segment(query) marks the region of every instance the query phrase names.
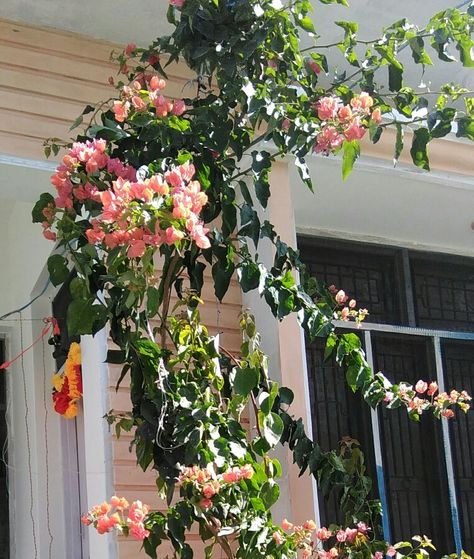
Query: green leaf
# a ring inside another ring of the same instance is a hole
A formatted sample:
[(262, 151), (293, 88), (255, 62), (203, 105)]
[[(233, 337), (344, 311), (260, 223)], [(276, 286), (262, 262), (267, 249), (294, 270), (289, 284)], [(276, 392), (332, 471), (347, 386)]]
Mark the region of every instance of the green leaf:
[(429, 56), (424, 47), (424, 42), (422, 37), (417, 36), (409, 39), (409, 45), (412, 52), (412, 56), (416, 64), (430, 65), (433, 64)]
[(245, 182), (243, 181), (239, 181), (239, 184), (242, 195), (247, 205), (251, 207), (253, 206), (253, 201), (247, 186)]
[(324, 355), (324, 360), (327, 360), (333, 353), (336, 348), (337, 342), (337, 338), (335, 334), (331, 334), (327, 339), (326, 344)]
[(277, 483), (273, 482), (266, 482), (262, 487), (260, 494), (260, 496), (267, 510), (271, 508), (277, 501), (280, 495), (280, 489)]
[(147, 289), (147, 299), (146, 303), (147, 307), (147, 313), (150, 318), (156, 315), (158, 311), (161, 302), (160, 297), (160, 291), (152, 286)]
[(327, 4), (325, 5), (332, 4), (338, 4), (348, 7), (349, 5), (347, 0), (318, 0), (323, 4)]
[(281, 387), (279, 391), (280, 404), (283, 404), (289, 406), (293, 402), (294, 398), (294, 394), (289, 388), (285, 387)]
[(243, 292), (245, 293), (252, 290), (257, 288), (259, 286), (260, 278), (260, 270), (258, 265), (254, 261), (250, 260), (245, 260), (238, 266), (237, 271), (238, 279)]
[(242, 226), (239, 231), (239, 235), (250, 237), (253, 241), (256, 247), (257, 247), (260, 234), (260, 221), (257, 213), (252, 207), (247, 204), (244, 204), (241, 209), (240, 213), (241, 221)]
[(54, 205), (54, 197), (49, 193), (42, 193), (39, 199), (36, 203), (32, 211), (32, 219), (33, 223), (40, 223), (45, 221), (46, 219), (42, 211), (50, 204)]
[(358, 159), (360, 152), (360, 143), (356, 140), (349, 141), (345, 140), (343, 144), (343, 153), (342, 170), (342, 174), (343, 180), (346, 180), (352, 171), (354, 163)]
[(474, 142), (474, 119), (470, 117), (464, 117), (458, 120), (458, 126), (456, 136), (459, 137), (465, 137)]
[(268, 172), (271, 167), (271, 155), (265, 151), (252, 151), (252, 170), (254, 174), (254, 180), (255, 190), (257, 198), (263, 207), (266, 208), (268, 200), (270, 196), (270, 187), (269, 183)]
[(93, 299), (85, 300), (77, 299), (70, 303), (67, 310), (67, 324), (69, 336), (77, 336), (95, 333), (105, 326), (108, 316), (107, 308), (99, 304), (93, 304)]
[(474, 42), (469, 36), (462, 36), (458, 42), (456, 46), (460, 53), (460, 58), (463, 65), (464, 66), (469, 68), (474, 67), (474, 60), (472, 54)]
[(259, 397), (259, 402), (260, 408), (263, 413), (267, 414), (271, 411), (276, 398), (278, 394), (278, 383), (273, 382), (271, 388), (270, 393), (266, 392), (262, 392)]
[(58, 254), (54, 254), (48, 258), (47, 265), (48, 270), (51, 282), (55, 286), (57, 286), (64, 282), (69, 276), (70, 272), (68, 266), (68, 262), (66, 258)]
[(110, 364), (123, 364), (125, 361), (125, 353), (121, 350), (108, 349), (107, 354), (106, 362)]
[(83, 117), (82, 114), (75, 119), (69, 129), (69, 131), (70, 131), (76, 128), (81, 125), (83, 121)]
[(284, 425), (282, 420), (279, 415), (273, 412), (269, 414), (265, 414), (259, 411), (258, 416), (258, 420), (263, 436), (266, 441), (272, 448), (277, 445), (281, 438), (284, 429)]
[(433, 112), (428, 115), (428, 127), (432, 138), (440, 138), (445, 136), (451, 132), (452, 127), (452, 123), (456, 115), (456, 110), (449, 107), (442, 110), (438, 110)]
[(88, 287), (85, 279), (80, 278), (76, 276), (71, 281), (69, 285), (69, 290), (71, 295), (73, 299), (88, 299), (89, 295)]
[(346, 378), (347, 382), (350, 387), (354, 392), (364, 384), (365, 380), (367, 380), (367, 375), (363, 373), (365, 373), (365, 367), (360, 363), (354, 363), (347, 368), (346, 373)]
[(315, 30), (314, 25), (312, 19), (308, 16), (306, 16), (301, 19), (297, 19), (296, 22), (297, 20), (298, 25), (306, 31), (314, 34)]
[(394, 166), (396, 165), (403, 150), (404, 144), (404, 131), (402, 126), (400, 123), (396, 123), (396, 130), (397, 130), (395, 146), (394, 161)]
[(212, 274), (214, 282), (214, 289), (216, 297), (221, 301), (225, 295), (229, 287), (232, 276), (234, 272), (235, 267), (233, 263), (227, 263), (227, 266), (220, 262), (216, 262), (212, 268)]
[(233, 387), (235, 392), (240, 395), (246, 397), (249, 395), (252, 390), (256, 387), (259, 380), (259, 373), (257, 369), (253, 368), (234, 368), (235, 374), (233, 382)]
[(431, 139), (431, 134), (427, 128), (418, 128), (414, 133), (413, 137), (412, 146), (410, 151), (414, 164), (418, 167), (428, 171), (430, 170), (427, 148), (428, 143)]
[(270, 198), (270, 186), (268, 178), (268, 173), (262, 173), (258, 179), (254, 182), (256, 196), (263, 208), (267, 207), (269, 196)]
[(389, 87), (390, 91), (394, 92), (398, 91), (402, 88), (403, 84), (403, 70), (396, 66), (392, 64), (388, 65), (389, 81)]

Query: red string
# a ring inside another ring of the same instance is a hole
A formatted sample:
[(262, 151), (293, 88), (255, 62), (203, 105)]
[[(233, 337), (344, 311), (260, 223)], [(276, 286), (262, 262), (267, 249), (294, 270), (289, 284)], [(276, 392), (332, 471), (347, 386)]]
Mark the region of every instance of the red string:
[(39, 342), (47, 335), (49, 334), (52, 329), (54, 335), (60, 335), (60, 331), (59, 326), (57, 320), (53, 317), (47, 317), (42, 320), (46, 323), (39, 335), (29, 346), (24, 349), (14, 358), (12, 360), (6, 361), (0, 365), (0, 370), (6, 369), (17, 360), (22, 356), (30, 349)]

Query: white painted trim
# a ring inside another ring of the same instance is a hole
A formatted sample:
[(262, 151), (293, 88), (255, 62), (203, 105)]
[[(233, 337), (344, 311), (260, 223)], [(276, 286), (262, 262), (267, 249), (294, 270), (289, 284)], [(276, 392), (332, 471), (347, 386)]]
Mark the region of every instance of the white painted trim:
[[(433, 170), (431, 171), (425, 171), (414, 166), (410, 166), (399, 161), (395, 167), (389, 160), (368, 156), (361, 156), (355, 164), (354, 169), (354, 173), (361, 171), (380, 174), (388, 171), (393, 175), (401, 178), (429, 183), (447, 188), (453, 188), (472, 191), (474, 188), (473, 176)], [(342, 161), (342, 156), (331, 156), (327, 157), (317, 154), (312, 154), (310, 158), (324, 158), (325, 163), (334, 166), (341, 167)]]
[[(385, 487), (381, 439), (379, 419), (378, 414), (378, 410), (371, 408), (371, 418), (374, 452), (376, 467), (376, 474), (379, 493), (379, 497), (382, 507), (382, 522), (384, 538), (389, 541), (391, 540), (390, 527), (390, 523), (388, 507), (388, 502)], [(372, 369), (374, 369), (373, 353), (371, 335), (371, 331), (367, 330), (364, 333), (364, 341), (366, 357), (367, 362)]]
[[(391, 175), (429, 183), (446, 188), (452, 188), (470, 191), (474, 189), (474, 182), (471, 176), (433, 170), (429, 172), (400, 162), (395, 166), (388, 160), (371, 156), (362, 155), (356, 163), (353, 172), (361, 171), (373, 173), (378, 173), (390, 171)], [(57, 163), (0, 153), (0, 164), (16, 166), (48, 172), (54, 172), (57, 167)], [(342, 159), (340, 155), (327, 157), (319, 154), (310, 154), (307, 159), (312, 160), (317, 159), (324, 160), (324, 164), (340, 167)], [(276, 154), (277, 149), (273, 142), (261, 142), (258, 146)], [(288, 163), (292, 162), (293, 155), (286, 155), (282, 159)], [(449, 139), (450, 144), (456, 141)]]
[[(303, 375), (304, 393), (304, 399), (306, 414), (305, 423), (308, 436), (314, 441), (313, 421), (313, 417), (311, 404), (309, 383), (308, 362), (306, 354), (306, 342), (303, 328), (301, 326), (300, 331), (300, 339), (302, 360), (301, 367), (301, 371)], [(318, 527), (322, 526), (321, 522), (320, 505), (319, 501), (318, 484), (315, 476), (311, 474), (313, 506), (314, 510), (314, 519)], [(299, 283), (299, 275), (297, 280)]]
[[(85, 465), (85, 477), (88, 509), (94, 505), (110, 499), (113, 493), (113, 480), (112, 447), (111, 436), (107, 423), (103, 417), (109, 410), (108, 392), (109, 370), (105, 362), (107, 354), (107, 333), (104, 328), (94, 336), (81, 336), (81, 346), (83, 385)], [(89, 534), (89, 548), (86, 557), (106, 559), (116, 559), (118, 555), (116, 540), (112, 534), (100, 535), (91, 530)]]
[(334, 328), (357, 331), (364, 330), (373, 332), (377, 331), (398, 334), (436, 338), (474, 341), (474, 333), (470, 332), (428, 329), (430, 328), (403, 326), (381, 323), (371, 323), (367, 321), (357, 324), (354, 322), (348, 322), (337, 320), (333, 320)]
[(54, 172), (58, 164), (41, 160), (19, 157), (6, 154), (0, 153), (0, 164), (4, 164), (14, 166), (29, 168), (47, 172)]
[[(458, 506), (459, 501), (456, 494), (456, 488), (453, 463), (448, 421), (442, 418), (442, 434), (446, 464), (447, 477), (448, 481), (448, 489), (451, 512), (451, 519), (457, 555), (460, 555), (463, 548), (462, 543), (462, 534), (460, 526)], [(433, 338), (433, 343), (435, 355), (436, 371), (437, 381), (440, 393), (445, 392), (444, 372), (443, 368), (441, 344), (439, 335)]]
[[(428, 183), (446, 188), (453, 188), (472, 191), (474, 188), (474, 182), (471, 175), (434, 170), (429, 171), (425, 171), (413, 165), (409, 165), (399, 161), (396, 166), (388, 159), (366, 155), (362, 155), (355, 163), (353, 174), (359, 171), (375, 173), (379, 174), (389, 172), (393, 175), (405, 179), (414, 180)], [(342, 163), (342, 155), (335, 155), (325, 156), (321, 154), (311, 153), (306, 156), (306, 162), (318, 160), (327, 165), (340, 168)], [(264, 149), (273, 154), (279, 152), (273, 141), (263, 141), (252, 148), (257, 148)], [(281, 157), (281, 160), (292, 165), (294, 158), (293, 154), (289, 154)], [(454, 140), (450, 140), (451, 145)], [(250, 157), (250, 153), (247, 153), (248, 157)]]

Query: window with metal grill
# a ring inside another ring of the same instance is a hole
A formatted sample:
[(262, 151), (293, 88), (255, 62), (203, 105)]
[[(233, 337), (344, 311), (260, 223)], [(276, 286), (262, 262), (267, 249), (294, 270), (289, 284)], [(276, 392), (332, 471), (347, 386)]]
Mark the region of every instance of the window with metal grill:
[(396, 287), (399, 271), (399, 264), (393, 257), (393, 251), (381, 249), (368, 253), (365, 248), (357, 244), (340, 247), (332, 241), (325, 241), (316, 248), (310, 238), (300, 238), (298, 244), (311, 275), (326, 283), (327, 286), (334, 285), (338, 288), (342, 288), (359, 302), (360, 307), (370, 309), (372, 322), (403, 323)]
[(411, 261), (417, 320), (419, 326), (439, 329), (473, 331), (474, 327), (474, 266), (465, 259), (452, 259), (448, 257), (441, 262), (432, 256), (422, 255), (412, 255)]
[[(324, 361), (324, 342), (320, 339), (307, 346), (308, 371), (310, 376), (310, 397), (313, 405), (314, 431), (313, 435), (323, 450), (327, 451), (337, 449), (343, 437), (349, 437), (358, 441), (366, 458), (368, 470), (367, 474), (374, 481), (373, 492), (373, 498), (377, 498), (376, 475), (374, 464), (370, 410), (360, 398), (350, 390), (333, 357)], [(337, 496), (331, 493), (327, 498), (320, 494), (319, 496), (321, 521), (326, 525), (335, 522), (343, 523), (344, 519), (339, 507)]]
[[(419, 379), (437, 380), (441, 391), (456, 388), (474, 392), (474, 259), (455, 257), (366, 244), (301, 237), (298, 242), (302, 258), (312, 274), (328, 285), (332, 284), (357, 300), (357, 307), (367, 307), (370, 314), (359, 330), (352, 322), (339, 324), (339, 329), (358, 332), (365, 347), (368, 359), (377, 371), (381, 369), (392, 382), (406, 381), (413, 384)], [(343, 372), (333, 361), (323, 361), (324, 349), (321, 341), (307, 343), (307, 357), (314, 435), (324, 449), (337, 448), (338, 442), (347, 435), (360, 440), (369, 470), (374, 480), (376, 472), (380, 499), (385, 504), (384, 535), (390, 541), (404, 540), (417, 533), (430, 535), (438, 548), (437, 557), (463, 549), (471, 554), (474, 549), (474, 415), (457, 412), (455, 418), (443, 426), (429, 414), (423, 415), (419, 424), (410, 421), (405, 411), (381, 409), (372, 413), (358, 394), (354, 396), (346, 387)], [(332, 497), (321, 505), (322, 520), (326, 523), (340, 522), (336, 498)]]

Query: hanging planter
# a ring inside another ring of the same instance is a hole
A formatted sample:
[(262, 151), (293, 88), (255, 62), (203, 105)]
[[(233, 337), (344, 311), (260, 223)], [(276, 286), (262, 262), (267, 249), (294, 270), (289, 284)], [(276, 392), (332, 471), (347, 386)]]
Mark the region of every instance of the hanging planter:
[(78, 409), (78, 403), (82, 396), (81, 354), (80, 345), (74, 341), (70, 346), (67, 358), (62, 372), (54, 374), (52, 378), (53, 392), (52, 397), (55, 411), (68, 419), (76, 417)]

